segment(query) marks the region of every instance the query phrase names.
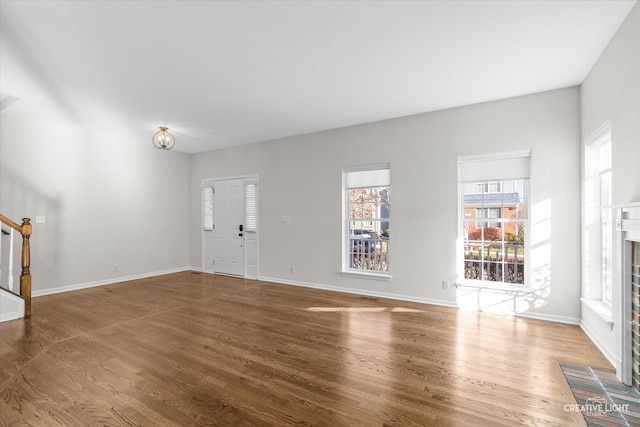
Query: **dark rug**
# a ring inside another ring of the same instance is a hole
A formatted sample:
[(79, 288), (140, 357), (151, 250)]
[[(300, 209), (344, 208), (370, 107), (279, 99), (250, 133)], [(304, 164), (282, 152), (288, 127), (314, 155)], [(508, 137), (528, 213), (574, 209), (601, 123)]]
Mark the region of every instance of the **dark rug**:
[(577, 405), (565, 405), (565, 410), (570, 411), (582, 412), (588, 427), (614, 427), (625, 426), (629, 427), (640, 426), (640, 393), (630, 386), (626, 386), (618, 381), (613, 371), (600, 370), (587, 367), (569, 365), (560, 363), (560, 366), (576, 400)]

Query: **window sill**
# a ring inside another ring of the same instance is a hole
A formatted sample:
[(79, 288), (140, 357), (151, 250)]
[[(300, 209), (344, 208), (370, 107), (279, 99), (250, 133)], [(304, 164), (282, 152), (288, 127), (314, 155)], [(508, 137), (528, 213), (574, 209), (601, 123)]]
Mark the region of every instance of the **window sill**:
[(612, 320), (612, 310), (610, 306), (600, 300), (590, 300), (592, 299), (581, 298), (581, 300), (584, 304), (584, 306), (588, 307), (598, 318), (608, 326), (610, 330), (614, 330), (613, 329), (614, 324)]
[(392, 277), (391, 274), (385, 273), (367, 272), (363, 271), (347, 270), (343, 270), (340, 274), (345, 277), (360, 278), (371, 279), (383, 281), (390, 281)]

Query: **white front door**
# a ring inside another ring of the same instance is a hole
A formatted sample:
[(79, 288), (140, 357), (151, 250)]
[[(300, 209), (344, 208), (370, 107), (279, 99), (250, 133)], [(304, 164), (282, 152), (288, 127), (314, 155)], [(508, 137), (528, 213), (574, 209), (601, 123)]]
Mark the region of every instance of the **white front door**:
[(214, 216), (215, 220), (214, 237), (215, 254), (214, 269), (215, 273), (244, 276), (244, 240), (242, 228), (243, 217), (244, 187), (244, 179), (235, 179), (215, 181), (214, 188)]

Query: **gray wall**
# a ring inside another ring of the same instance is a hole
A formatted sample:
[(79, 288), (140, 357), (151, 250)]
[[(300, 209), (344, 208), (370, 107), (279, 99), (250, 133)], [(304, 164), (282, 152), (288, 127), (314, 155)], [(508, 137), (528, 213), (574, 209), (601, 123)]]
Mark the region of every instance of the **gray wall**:
[[(584, 164), (584, 141), (595, 131), (607, 121), (611, 120), (612, 152), (612, 187), (614, 204), (622, 204), (640, 202), (640, 4), (636, 4), (592, 69), (581, 87), (581, 119), (583, 154), (582, 158)], [(613, 330), (585, 304), (582, 310), (582, 326), (599, 346), (605, 355), (617, 366), (620, 356), (616, 341), (616, 333), (619, 325), (617, 320), (620, 312), (620, 294), (619, 289), (620, 279), (614, 269), (614, 286), (612, 296), (612, 316), (616, 326)], [(588, 224), (583, 218), (582, 273), (582, 291), (585, 298), (589, 298), (590, 290), (600, 287), (600, 247), (598, 237), (598, 224)]]
[[(35, 293), (200, 266), (200, 183), (201, 179), (259, 173), (260, 276), (265, 279), (445, 304), (464, 304), (486, 297), (464, 290), (441, 290), (441, 280), (457, 281), (456, 252), (458, 222), (457, 156), (532, 149), (532, 235), (533, 292), (524, 296), (498, 292), (495, 297), (522, 314), (574, 322), (580, 318), (581, 270), (580, 230), (581, 140), (610, 117), (613, 123), (614, 195), (616, 203), (640, 201), (640, 176), (638, 170), (640, 122), (639, 9), (635, 7), (580, 89), (570, 88), (515, 98), (193, 155), (160, 152), (138, 141), (117, 139), (42, 122), (22, 121), (3, 114), (0, 129), (0, 212), (12, 218), (45, 215), (47, 223), (34, 225), (33, 250), (34, 289)], [(392, 172), (392, 281), (386, 282), (341, 276), (341, 168), (390, 161)], [(281, 215), (289, 215), (291, 223), (280, 223)], [(291, 264), (296, 265), (296, 274), (288, 272)], [(481, 305), (492, 305), (489, 297)]]
[(0, 212), (15, 221), (27, 215), (34, 223), (36, 215), (44, 215), (46, 223), (34, 224), (31, 242), (33, 286), (34, 294), (53, 291), (177, 269), (183, 269), (189, 265), (188, 183), (190, 155), (174, 152), (160, 152), (147, 143), (88, 133), (77, 127), (63, 127), (40, 121), (25, 121), (3, 114), (0, 129)]
[[(457, 156), (532, 149), (532, 204), (537, 223), (532, 226), (533, 258), (537, 268), (533, 294), (519, 297), (507, 294), (508, 306), (517, 305), (519, 311), (544, 317), (575, 322), (579, 320), (580, 274), (580, 165), (579, 88), (560, 90), (294, 137), (193, 155), (191, 171), (191, 234), (191, 266), (200, 266), (199, 187), (201, 179), (259, 173), (259, 232), (260, 278), (445, 304), (457, 304), (468, 295), (468, 291), (442, 290), (441, 280), (456, 281), (456, 244), (458, 228)], [(348, 166), (387, 162), (391, 163), (392, 206), (391, 221), (392, 281), (386, 282), (341, 276), (341, 169)], [(290, 216), (289, 224), (279, 222), (282, 215)], [(296, 265), (296, 274), (289, 273), (289, 265)]]

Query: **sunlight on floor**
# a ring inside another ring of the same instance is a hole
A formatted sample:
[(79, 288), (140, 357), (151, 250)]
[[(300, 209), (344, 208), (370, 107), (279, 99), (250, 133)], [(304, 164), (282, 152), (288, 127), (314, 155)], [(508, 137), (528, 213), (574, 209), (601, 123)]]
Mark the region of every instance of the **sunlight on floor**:
[(386, 312), (384, 311), (393, 312), (424, 312), (425, 310), (412, 309), (403, 307), (387, 308), (389, 307), (309, 307), (304, 310), (314, 312)]

